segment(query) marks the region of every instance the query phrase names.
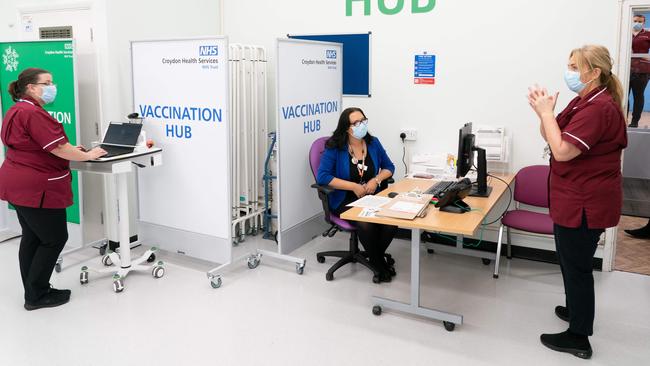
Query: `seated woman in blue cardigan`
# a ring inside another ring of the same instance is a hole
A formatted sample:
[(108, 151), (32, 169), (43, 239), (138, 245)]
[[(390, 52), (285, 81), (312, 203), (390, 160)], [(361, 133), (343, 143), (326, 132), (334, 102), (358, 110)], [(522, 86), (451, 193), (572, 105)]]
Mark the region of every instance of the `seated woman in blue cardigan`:
[[(368, 121), (361, 108), (348, 108), (342, 112), (336, 129), (326, 144), (326, 149), (323, 154), (317, 176), (317, 182), (321, 185), (328, 185), (337, 190), (329, 195), (329, 204), (332, 212), (339, 215), (348, 209), (346, 205), (368, 194), (375, 194), (382, 181), (389, 178), (393, 175), (395, 168), (379, 140), (368, 133)], [(380, 273), (380, 281), (390, 282), (395, 273), (394, 268), (387, 264), (384, 255), (396, 233), (398, 227), (361, 222), (355, 222), (358, 236), (369, 257), (369, 261)]]

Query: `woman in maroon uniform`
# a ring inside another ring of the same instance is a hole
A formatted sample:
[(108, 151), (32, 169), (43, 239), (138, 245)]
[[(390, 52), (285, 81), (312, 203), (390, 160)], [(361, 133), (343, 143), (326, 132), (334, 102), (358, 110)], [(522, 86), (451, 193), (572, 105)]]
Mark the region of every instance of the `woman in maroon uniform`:
[(594, 282), (592, 272), (593, 257), (600, 237), (605, 228), (617, 226), (621, 213), (622, 197), (621, 152), (627, 145), (626, 127), (622, 106), (623, 93), (621, 83), (612, 72), (612, 60), (608, 50), (601, 46), (586, 46), (572, 51), (565, 77), (568, 87), (579, 95), (555, 118), (554, 110), (558, 94), (551, 95), (544, 89), (537, 87), (530, 88), (529, 103), (541, 120), (541, 133), (551, 150), (550, 197), (550, 214), (553, 220), (556, 249), (563, 276), (566, 298), (566, 306), (557, 306), (555, 310), (556, 316), (570, 323), (568, 331), (557, 334), (542, 334), (541, 339), (542, 343), (553, 350), (570, 353), (580, 358), (591, 358), (592, 350), (587, 336), (592, 335), (595, 309)]
[(22, 229), (22, 236), (19, 252), (20, 269), (25, 293), (25, 309), (30, 310), (61, 305), (69, 301), (70, 290), (58, 290), (51, 287), (49, 281), (59, 255), (68, 240), (66, 210), (73, 202), (69, 161), (83, 161), (95, 159), (105, 154), (104, 150), (97, 148), (87, 151), (81, 147), (75, 147), (70, 144), (62, 126), (41, 107), (53, 102), (56, 96), (56, 87), (52, 81), (52, 75), (46, 70), (30, 68), (23, 71), (9, 86), (9, 92), (15, 103), (8, 111), (2, 122), (1, 139), (7, 150), (5, 159), (0, 170), (0, 199), (7, 201), (14, 206)]

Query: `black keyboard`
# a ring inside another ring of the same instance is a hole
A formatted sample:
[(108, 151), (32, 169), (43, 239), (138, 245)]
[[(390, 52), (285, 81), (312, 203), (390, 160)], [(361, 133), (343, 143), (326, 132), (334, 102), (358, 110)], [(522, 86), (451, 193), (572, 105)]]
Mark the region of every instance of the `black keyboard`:
[(425, 191), (424, 194), (430, 194), (434, 196), (435, 197), (439, 197), (439, 194), (447, 189), (455, 183), (457, 182), (453, 181), (440, 181)]
[(107, 153), (106, 155), (102, 156), (102, 158), (105, 158), (117, 156), (131, 153), (134, 151), (134, 147), (126, 147), (107, 145), (101, 145), (101, 148), (108, 152)]

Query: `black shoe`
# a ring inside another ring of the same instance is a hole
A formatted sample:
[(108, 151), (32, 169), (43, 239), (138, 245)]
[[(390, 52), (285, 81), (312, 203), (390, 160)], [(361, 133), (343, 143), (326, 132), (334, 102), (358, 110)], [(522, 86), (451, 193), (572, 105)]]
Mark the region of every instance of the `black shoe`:
[(569, 322), (569, 315), (568, 308), (564, 306), (556, 306), (555, 309), (555, 313), (559, 319)]
[(386, 262), (384, 258), (383, 263), (384, 264), (382, 264), (385, 271), (387, 271), (390, 275), (391, 277), (395, 277), (396, 275), (396, 273), (394, 265), (391, 265)]
[(634, 128), (638, 128), (638, 124), (631, 124), (627, 127)]
[(387, 267), (386, 261), (382, 260), (371, 260), (370, 263), (373, 268), (378, 272), (378, 275), (380, 282), (391, 282), (392, 278), (392, 277)]
[[(46, 294), (38, 300), (34, 302), (25, 301), (24, 308), (29, 311), (36, 310), (41, 308), (45, 308), (56, 307), (64, 304), (68, 302), (70, 298), (70, 294), (69, 290), (58, 290), (56, 291), (51, 291)], [(66, 295), (65, 291), (69, 291)]]
[(637, 229), (626, 229), (625, 232), (630, 235), (636, 238), (645, 239), (650, 239), (650, 221), (649, 224), (641, 228)]
[(540, 338), (543, 345), (555, 351), (569, 353), (575, 356), (583, 359), (587, 359), (591, 358), (593, 352), (587, 336), (577, 335), (568, 330), (564, 332), (556, 334), (542, 334)]

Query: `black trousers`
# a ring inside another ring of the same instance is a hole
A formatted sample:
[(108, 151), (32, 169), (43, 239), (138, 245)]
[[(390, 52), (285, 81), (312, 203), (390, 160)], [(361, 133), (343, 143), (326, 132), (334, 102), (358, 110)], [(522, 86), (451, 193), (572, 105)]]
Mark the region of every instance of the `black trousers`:
[(593, 325), (595, 313), (595, 301), (593, 271), (593, 258), (600, 236), (605, 231), (601, 229), (588, 229), (586, 216), (583, 212), (582, 222), (580, 228), (569, 228), (554, 224), (554, 232), (557, 254), (560, 263), (565, 290), (566, 300), (570, 321), (570, 331), (577, 334), (588, 336), (593, 335)]
[(369, 255), (370, 262), (378, 262), (382, 260), (385, 253), (395, 236), (398, 228), (394, 226), (361, 222), (356, 222), (357, 232), (359, 239), (365, 250)]
[(645, 100), (644, 97), (645, 90), (648, 83), (648, 74), (640, 73), (632, 73), (630, 77), (630, 89), (632, 92), (633, 97), (632, 120), (630, 124), (632, 126), (637, 126), (642, 114), (644, 107)]
[(66, 209), (31, 208), (13, 205), (16, 209), (19, 222), (22, 228), (22, 235), (19, 252), (20, 270), (25, 293), (25, 300), (29, 302), (36, 301), (49, 292), (50, 285), (49, 281), (58, 258), (68, 239)]

